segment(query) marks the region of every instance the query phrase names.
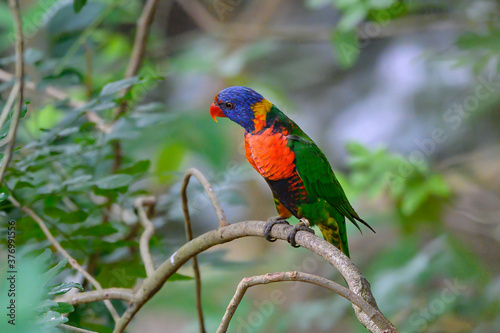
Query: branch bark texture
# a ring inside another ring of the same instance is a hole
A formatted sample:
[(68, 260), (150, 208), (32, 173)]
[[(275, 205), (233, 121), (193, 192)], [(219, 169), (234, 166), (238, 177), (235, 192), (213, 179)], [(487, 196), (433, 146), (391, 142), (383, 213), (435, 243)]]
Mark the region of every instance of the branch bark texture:
[(262, 275), (244, 278), (239, 284), (235, 294), (229, 304), (219, 327), (216, 333), (223, 333), (227, 332), (231, 320), (236, 310), (248, 289), (254, 286), (278, 282), (297, 281), (313, 284), (330, 290), (347, 299), (353, 304), (357, 306), (375, 322), (383, 322), (386, 320), (381, 313), (359, 296), (350, 290), (330, 280), (311, 274), (296, 271), (288, 272), (270, 273)]
[[(264, 237), (265, 221), (246, 221), (223, 227), (206, 233), (194, 239), (183, 246), (157, 268), (154, 274), (146, 279), (135, 295), (134, 301), (130, 303), (128, 308), (115, 326), (114, 333), (123, 332), (128, 324), (134, 316), (149, 299), (158, 292), (166, 281), (184, 264), (194, 256), (214, 246), (226, 243), (242, 237), (253, 236)], [(361, 297), (377, 311), (380, 312), (370, 289), (370, 285), (357, 268), (347, 257), (331, 244), (316, 236), (306, 232), (298, 232), (296, 238), (297, 244), (321, 256), (339, 271), (345, 279), (351, 291)], [(359, 307), (354, 306), (356, 315), (362, 324), (371, 332), (397, 332), (393, 325), (382, 315), (374, 317), (364, 312)], [(272, 228), (271, 236), (285, 241), (292, 227), (287, 225), (278, 225)]]

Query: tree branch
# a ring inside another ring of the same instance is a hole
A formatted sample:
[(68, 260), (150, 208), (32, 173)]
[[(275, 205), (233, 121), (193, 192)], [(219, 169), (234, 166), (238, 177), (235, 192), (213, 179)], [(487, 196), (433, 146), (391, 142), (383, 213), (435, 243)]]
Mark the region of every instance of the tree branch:
[[(152, 276), (145, 279), (142, 285), (135, 294), (135, 299), (130, 303), (128, 308), (115, 326), (114, 333), (123, 332), (128, 324), (134, 316), (147, 301), (160, 290), (164, 283), (183, 265), (194, 256), (214, 246), (226, 243), (242, 237), (255, 236), (264, 237), (265, 221), (246, 221), (219, 228), (204, 234), (194, 239), (183, 246), (168, 259), (158, 267)], [(296, 236), (297, 244), (323, 257), (342, 274), (348, 285), (350, 290), (365, 300), (376, 310), (380, 312), (370, 289), (370, 285), (349, 258), (328, 242), (308, 232), (298, 232)], [(382, 315), (372, 318), (358, 307), (354, 305), (356, 315), (362, 324), (371, 332), (397, 332), (393, 325)], [(276, 225), (271, 232), (271, 236), (285, 241), (292, 227), (287, 225)]]
[(90, 303), (94, 302), (114, 299), (118, 300), (122, 300), (126, 302), (132, 302), (134, 298), (133, 290), (125, 288), (110, 288), (108, 289), (94, 290), (90, 291), (82, 292), (70, 295), (67, 294), (56, 299), (57, 302), (65, 302), (73, 305)]
[(211, 185), (205, 177), (199, 170), (195, 168), (191, 168), (186, 172), (181, 190), (181, 194), (183, 202), (183, 207), (184, 213), (185, 218), (190, 221), (188, 209), (187, 204), (187, 196), (186, 192), (187, 186), (192, 175), (193, 176), (198, 179), (198, 180), (203, 187), (210, 200), (214, 210), (218, 218), (219, 223), (219, 227), (229, 226), (229, 224), (215, 192)]
[[(182, 205), (185, 222), (186, 237), (188, 242), (193, 239), (187, 194), (187, 187), (192, 176), (196, 177), (202, 185), (210, 199), (219, 221), (219, 227), (221, 227), (228, 224), (225, 214), (211, 185), (201, 172), (195, 168), (191, 168), (185, 174), (181, 190)], [(197, 311), (199, 320), (200, 330), (201, 333), (206, 333), (204, 322), (201, 295), (201, 278), (196, 254), (192, 259), (195, 278), (196, 300)]]
[[(234, 295), (229, 304), (216, 333), (223, 333), (227, 332), (230, 321), (244, 296), (248, 288), (259, 285), (287, 281), (299, 281), (313, 284), (330, 290), (345, 298), (357, 306), (375, 322), (383, 322), (385, 318), (381, 314), (362, 298), (354, 293), (350, 290), (334, 282), (319, 276), (301, 272), (292, 271), (288, 272), (270, 273), (263, 275), (248, 277), (241, 280)], [(384, 329), (380, 327), (381, 331)]]
[[(95, 289), (102, 291), (103, 289), (99, 282), (82, 267), (61, 245), (50, 232), (42, 218), (33, 211), (29, 207), (23, 206), (11, 195), (8, 199), (14, 206), (22, 210), (32, 218), (39, 226), (42, 230), (45, 235), (50, 242), (57, 250), (60, 253), (66, 258), (71, 266), (80, 273), (93, 285)], [(108, 299), (104, 301), (106, 306), (110, 312), (115, 322), (120, 318), (116, 310)]]
[[(136, 24), (137, 26), (132, 53), (125, 75), (125, 78), (129, 78), (135, 76), (138, 72), (143, 62), (149, 33), (154, 17), (155, 12), (158, 4), (158, 0), (147, 0), (146, 4), (144, 5), (143, 10)], [(122, 102), (118, 108), (115, 115), (115, 119), (122, 115), (125, 111), (127, 106), (127, 102)], [(124, 91), (123, 95), (130, 91), (131, 86)]]
[(146, 205), (151, 206), (155, 204), (156, 200), (154, 197), (139, 197), (135, 202), (135, 206), (138, 211), (139, 219), (140, 222), (145, 229), (140, 238), (140, 253), (145, 267), (146, 273), (148, 277), (154, 273), (155, 269), (153, 261), (151, 255), (149, 247), (149, 242), (151, 238), (155, 231), (154, 226), (148, 217), (145, 211), (144, 206)]
[[(15, 44), (16, 64), (15, 75), (16, 83), (13, 88), (13, 91), (18, 89), (17, 96), (18, 100), (12, 116), (12, 120), (10, 126), (6, 139), (7, 146), (4, 153), (0, 168), (0, 185), (2, 182), (6, 171), (11, 158), (17, 132), (18, 123), (24, 100), (23, 97), (24, 89), (23, 85), (24, 75), (24, 47), (21, 16), (18, 0), (9, 0), (9, 6), (12, 12), (14, 20), (16, 33)], [(3, 109), (1, 118), (4, 118), (9, 111), (10, 107)]]
[[(138, 72), (143, 62), (150, 28), (153, 21), (155, 12), (159, 0), (147, 0), (140, 17), (136, 23), (137, 27), (132, 54), (129, 61), (128, 67), (125, 74), (125, 78), (129, 78), (135, 76)], [(119, 141), (115, 141), (112, 145), (112, 149), (114, 158), (113, 163), (113, 171), (118, 170), (123, 160), (123, 154), (121, 145)], [(126, 112), (127, 102), (123, 101), (118, 107), (115, 113), (115, 120)], [(130, 87), (125, 89), (122, 96), (128, 93), (132, 88)]]

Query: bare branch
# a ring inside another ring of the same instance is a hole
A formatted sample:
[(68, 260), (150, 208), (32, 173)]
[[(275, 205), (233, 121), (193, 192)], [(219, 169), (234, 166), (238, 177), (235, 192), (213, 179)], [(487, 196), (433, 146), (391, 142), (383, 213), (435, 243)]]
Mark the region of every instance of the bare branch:
[[(197, 178), (204, 188), (211, 201), (218, 218), (220, 227), (228, 224), (224, 212), (221, 207), (217, 197), (212, 187), (208, 181), (200, 171), (194, 168), (187, 170), (184, 178), (181, 190), (181, 194), (183, 210), (185, 222), (186, 237), (188, 242), (193, 239), (187, 194), (187, 188), (191, 176), (195, 176)], [(200, 330), (201, 333), (206, 332), (204, 322), (201, 295), (201, 279), (197, 257), (194, 255), (192, 259), (193, 263), (193, 267), (195, 278), (196, 300), (197, 311), (199, 320)]]
[[(15, 75), (16, 83), (12, 90), (17, 90), (17, 96), (18, 100), (12, 116), (12, 120), (10, 126), (6, 139), (7, 146), (4, 153), (0, 168), (0, 185), (2, 182), (6, 171), (11, 158), (16, 136), (18, 124), (24, 100), (23, 96), (24, 90), (23, 84), (24, 76), (24, 47), (21, 16), (18, 0), (9, 0), (9, 5), (13, 15), (16, 33), (15, 44), (16, 66)], [(2, 113), (2, 119), (9, 112), (10, 106), (8, 109), (4, 109)]]
[[(229, 224), (222, 208), (216, 194), (211, 185), (205, 177), (199, 170), (195, 168), (191, 168), (186, 172), (181, 190), (181, 194), (183, 202), (187, 203), (187, 198), (186, 189), (190, 179), (192, 175), (193, 176), (198, 179), (198, 180), (203, 187), (210, 200), (214, 210), (218, 218), (219, 223), (219, 227), (228, 226)], [(186, 220), (190, 220), (189, 217), (189, 213), (187, 210), (187, 205), (183, 207), (184, 213)]]
[[(128, 324), (134, 316), (147, 301), (160, 290), (164, 283), (183, 265), (194, 256), (214, 246), (226, 243), (242, 237), (255, 236), (264, 237), (265, 221), (246, 221), (219, 228), (204, 234), (194, 239), (183, 246), (168, 259), (158, 267), (152, 276), (146, 279), (135, 295), (135, 299), (130, 303), (128, 308), (115, 326), (114, 333), (123, 332)], [(349, 258), (328, 242), (310, 233), (299, 231), (296, 236), (297, 244), (321, 256), (333, 266), (342, 274), (348, 285), (350, 290), (361, 297), (375, 309), (380, 312), (373, 296), (368, 282)], [(397, 332), (393, 325), (382, 315), (372, 318), (358, 307), (354, 305), (356, 315), (361, 323), (371, 332)], [(276, 225), (271, 232), (271, 236), (285, 241), (292, 227), (287, 225)]]
[[(11, 195), (8, 199), (14, 206), (22, 210), (32, 218), (39, 226), (42, 230), (45, 235), (50, 242), (56, 249), (60, 253), (66, 258), (71, 266), (80, 273), (93, 285), (95, 289), (99, 290), (103, 290), (99, 282), (82, 267), (61, 245), (50, 232), (42, 218), (33, 211), (29, 207), (23, 206)], [(117, 321), (119, 317), (118, 313), (109, 300), (103, 301), (110, 312), (114, 320)]]
[(114, 299), (118, 300), (122, 300), (126, 302), (132, 302), (134, 298), (133, 290), (125, 288), (110, 288), (108, 289), (97, 290), (82, 292), (70, 295), (67, 294), (56, 299), (57, 302), (65, 302), (73, 305), (90, 303), (94, 302)]
[[(132, 54), (129, 61), (128, 67), (125, 74), (125, 78), (129, 78), (135, 76), (138, 72), (143, 62), (150, 28), (154, 18), (154, 16), (158, 2), (158, 0), (147, 0), (140, 17), (136, 23), (137, 27)], [(112, 170), (114, 171), (118, 170), (121, 165), (123, 158), (122, 148), (120, 142), (116, 141), (112, 143), (112, 149), (114, 158)], [(115, 113), (115, 120), (126, 112), (127, 102), (123, 101), (118, 107)], [(127, 93), (132, 89), (130, 87), (124, 90), (123, 95)]]
[[(132, 53), (129, 62), (128, 67), (125, 74), (125, 78), (129, 78), (136, 75), (142, 65), (146, 49), (147, 41), (149, 34), (150, 28), (152, 24), (157, 5), (158, 5), (158, 0), (147, 0), (140, 17), (136, 23), (137, 27)], [(118, 108), (115, 115), (115, 119), (124, 113), (128, 104), (123, 101)], [(124, 95), (132, 89), (130, 87), (125, 90)]]
[(360, 308), (365, 313), (376, 322), (381, 321), (386, 318), (380, 318), (374, 319), (375, 317), (382, 316), (381, 313), (374, 308), (368, 303), (350, 290), (328, 279), (307, 273), (293, 271), (289, 272), (270, 273), (263, 275), (248, 277), (241, 280), (234, 295), (229, 304), (218, 329), (217, 328), (217, 333), (223, 333), (227, 332), (230, 321), (244, 296), (248, 288), (259, 285), (278, 282), (293, 281), (298, 281), (313, 284), (330, 290), (345, 298)]
[(156, 200), (154, 197), (139, 197), (135, 202), (135, 206), (138, 211), (139, 218), (140, 222), (145, 229), (140, 238), (140, 252), (145, 268), (147, 276), (150, 277), (154, 273), (155, 269), (153, 261), (150, 252), (149, 246), (149, 242), (151, 238), (155, 231), (154, 226), (148, 217), (144, 208), (145, 205), (151, 206), (155, 204)]

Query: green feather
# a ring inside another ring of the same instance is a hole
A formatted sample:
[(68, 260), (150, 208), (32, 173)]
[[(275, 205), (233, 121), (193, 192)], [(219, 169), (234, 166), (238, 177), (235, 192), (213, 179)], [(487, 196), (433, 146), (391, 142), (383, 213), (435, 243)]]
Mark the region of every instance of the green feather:
[(338, 226), (342, 247), (346, 249), (346, 254), (348, 254), (348, 248), (345, 221), (344, 216), (348, 219), (361, 231), (357, 221), (362, 223), (375, 232), (367, 223), (358, 216), (349, 202), (328, 161), (323, 153), (312, 140), (296, 135), (288, 135), (289, 145), (296, 156), (296, 169), (304, 184), (306, 190), (312, 199), (317, 198), (320, 200), (325, 200), (333, 209), (327, 214), (336, 220)]

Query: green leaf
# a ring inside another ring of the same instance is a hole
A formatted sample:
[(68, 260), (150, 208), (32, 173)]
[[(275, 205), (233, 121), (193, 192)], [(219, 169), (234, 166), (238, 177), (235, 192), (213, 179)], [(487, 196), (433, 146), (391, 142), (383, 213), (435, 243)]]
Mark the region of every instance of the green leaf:
[[(52, 252), (50, 249), (46, 248), (43, 253), (36, 257), (36, 261), (41, 263), (44, 264), (48, 264), (49, 261), (52, 257)], [(26, 221), (21, 221), (24, 222)]]
[(82, 210), (78, 210), (78, 211), (71, 212), (67, 214), (63, 218), (61, 221), (61, 222), (68, 223), (77, 223), (82, 222), (86, 220), (89, 214)]
[(143, 161), (139, 161), (136, 163), (127, 167), (117, 171), (117, 173), (122, 174), (128, 174), (133, 175), (145, 172), (149, 169), (150, 164), (150, 160), (141, 160)]
[(114, 174), (116, 175), (111, 175), (103, 178), (95, 182), (95, 185), (99, 188), (105, 190), (109, 190), (128, 186), (131, 182), (132, 182), (133, 178), (131, 175), (125, 174)]
[(87, 1), (88, 0), (74, 0), (73, 3), (73, 8), (75, 13), (79, 13), (81, 10), (85, 5)]
[(68, 321), (69, 319), (61, 314), (55, 311), (48, 311), (36, 320), (36, 323), (41, 326), (45, 328), (54, 327), (60, 324), (62, 324)]
[(339, 30), (343, 32), (347, 32), (355, 28), (359, 23), (365, 19), (368, 13), (368, 9), (364, 3), (358, 3), (348, 7), (345, 11), (342, 17), (337, 26)]
[(88, 181), (92, 179), (92, 176), (90, 175), (84, 174), (86, 175), (81, 175), (76, 177), (65, 180), (62, 184), (63, 186), (72, 185), (76, 184), (90, 182)]
[(355, 31), (348, 31), (344, 32), (336, 29), (332, 36), (332, 42), (334, 47), (336, 58), (340, 67), (344, 69), (347, 69), (353, 66), (357, 60), (360, 54), (360, 50), (359, 43), (357, 35)]
[(7, 200), (10, 195), (10, 194), (6, 186), (1, 186), (0, 189), (0, 203), (6, 200)]
[(62, 209), (55, 207), (45, 207), (44, 209), (44, 213), (48, 216), (55, 219), (60, 219), (66, 216), (68, 214), (63, 210)]
[(427, 181), (426, 185), (429, 191), (429, 193), (436, 195), (445, 197), (449, 196), (451, 192), (449, 187), (445, 180), (439, 175), (432, 175)]
[(412, 187), (404, 194), (401, 209), (402, 214), (408, 216), (414, 213), (418, 208), (422, 204), (426, 198), (428, 194), (425, 187), (421, 186), (416, 187)]
[(44, 273), (41, 277), (43, 284), (45, 284), (51, 280), (53, 278), (63, 271), (68, 262), (68, 259), (65, 259), (61, 261), (55, 266), (48, 271)]
[(49, 287), (52, 289), (47, 293), (50, 295), (59, 295), (64, 294), (71, 290), (71, 289), (76, 288), (83, 292), (84, 290), (82, 286), (78, 283), (72, 282), (66, 282), (64, 283), (60, 283), (56, 285)]
[(160, 183), (166, 183), (172, 180), (173, 176), (172, 172), (176, 170), (179, 166), (184, 156), (185, 151), (185, 147), (179, 144), (173, 143), (164, 145), (158, 155), (155, 167), (157, 176), (158, 176)]
[(37, 313), (42, 314), (48, 311), (55, 311), (62, 314), (65, 313), (69, 313), (74, 311), (74, 307), (70, 304), (62, 302), (57, 302), (53, 300), (49, 299), (47, 299), (42, 301), (37, 305), (36, 310)]
[(101, 237), (110, 235), (116, 233), (118, 230), (111, 225), (109, 224), (100, 224), (95, 226), (87, 227), (85, 226), (80, 229), (75, 233), (81, 237), (90, 236), (97, 237)]
[(74, 7), (70, 5), (72, 4), (65, 1), (63, 6), (57, 6), (56, 12), (50, 17), (47, 32), (54, 37), (75, 32), (83, 31), (90, 26), (101, 17), (105, 7), (102, 3), (96, 2), (88, 3), (82, 11), (86, 13), (75, 14)]
[(372, 10), (373, 9), (384, 9), (388, 8), (393, 5), (396, 1), (397, 0), (369, 0), (368, 3)]
[(37, 313), (42, 314), (58, 306), (58, 303), (50, 299), (47, 299), (42, 301), (37, 305), (36, 310)]
[(70, 313), (74, 311), (74, 307), (70, 304), (63, 302), (57, 302), (57, 306), (53, 307), (51, 310), (55, 311), (62, 314), (66, 313)]
[(132, 77), (130, 78), (129, 78), (114, 82), (108, 84), (104, 86), (102, 90), (101, 89), (100, 97), (103, 97), (111, 95), (121, 90), (129, 87), (140, 82), (138, 77)]
[(184, 281), (193, 280), (193, 277), (192, 277), (177, 273), (175, 273), (167, 280), (170, 281)]

